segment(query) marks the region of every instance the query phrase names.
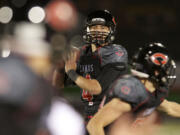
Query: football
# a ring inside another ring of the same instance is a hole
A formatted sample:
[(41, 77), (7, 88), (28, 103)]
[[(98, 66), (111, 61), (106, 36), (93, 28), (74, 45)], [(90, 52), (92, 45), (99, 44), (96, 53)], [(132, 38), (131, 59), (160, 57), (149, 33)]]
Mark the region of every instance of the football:
[(46, 16), (46, 21), (50, 27), (57, 31), (63, 31), (68, 30), (76, 26), (77, 20), (77, 13), (76, 9), (73, 4), (67, 0), (57, 0), (49, 2), (45, 8)]

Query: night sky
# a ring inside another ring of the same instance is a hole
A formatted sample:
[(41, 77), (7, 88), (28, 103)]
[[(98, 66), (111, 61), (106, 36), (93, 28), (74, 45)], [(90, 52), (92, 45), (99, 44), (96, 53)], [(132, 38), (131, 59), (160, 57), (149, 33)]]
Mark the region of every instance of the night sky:
[[(180, 42), (180, 14), (179, 10), (180, 10), (180, 0), (149, 0), (143, 1), (145, 0), (74, 0), (73, 3), (82, 19), (91, 11), (97, 9), (108, 9), (115, 16), (117, 24), (116, 37), (115, 43), (121, 44), (126, 47), (128, 51), (130, 56), (138, 47), (146, 43), (151, 42), (162, 42), (166, 46), (167, 46), (170, 52), (173, 56), (175, 60), (180, 60), (179, 50), (180, 48), (179, 44)], [(33, 6), (37, 5), (45, 7), (49, 0), (0, 0), (0, 7), (7, 5), (13, 8), (14, 14), (12, 21), (16, 22), (24, 20), (28, 21), (27, 16), (28, 10)], [(81, 28), (76, 29), (76, 33), (81, 34), (83, 27), (79, 27)], [(1, 34), (4, 32), (0, 29)], [(84, 20), (79, 20), (82, 22)]]

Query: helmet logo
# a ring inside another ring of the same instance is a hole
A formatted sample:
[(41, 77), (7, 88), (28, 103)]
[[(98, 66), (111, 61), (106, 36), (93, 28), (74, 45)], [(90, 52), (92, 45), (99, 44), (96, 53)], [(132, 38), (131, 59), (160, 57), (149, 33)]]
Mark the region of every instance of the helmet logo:
[(92, 22), (105, 22), (105, 19), (101, 18), (94, 18), (93, 17)]
[(157, 65), (163, 65), (167, 63), (168, 59), (169, 58), (165, 55), (161, 53), (156, 53), (154, 54), (150, 57), (150, 58), (153, 63)]

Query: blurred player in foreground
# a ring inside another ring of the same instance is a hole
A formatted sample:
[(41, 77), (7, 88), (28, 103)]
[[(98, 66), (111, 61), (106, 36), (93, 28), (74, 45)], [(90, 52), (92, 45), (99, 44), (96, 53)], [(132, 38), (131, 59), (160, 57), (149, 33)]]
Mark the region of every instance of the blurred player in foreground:
[[(115, 79), (118, 75), (127, 73), (127, 67), (128, 58), (126, 49), (120, 45), (112, 44), (114, 36), (116, 25), (114, 18), (109, 11), (105, 10), (99, 10), (90, 13), (87, 17), (85, 27), (85, 32), (84, 39), (86, 40), (87, 44), (80, 49), (78, 53), (73, 53), (69, 55), (65, 62), (65, 71), (70, 79), (74, 81), (82, 90), (82, 95), (81, 97), (84, 104), (85, 110), (85, 116), (87, 121), (97, 112), (100, 103), (106, 90), (111, 82)], [(57, 72), (63, 70), (57, 70), (55, 80), (61, 80), (57, 78), (62, 78), (61, 72)], [(61, 84), (61, 82), (57, 82), (54, 84)], [(101, 80), (99, 78), (105, 78)]]
[[(17, 26), (18, 30), (16, 28), (14, 38), (2, 39), (9, 43), (9, 49), (10, 55), (4, 58), (0, 58), (0, 70), (1, 74), (0, 85), (0, 128), (0, 134), (5, 135), (40, 135), (40, 133), (46, 135), (48, 131), (44, 127), (45, 123), (42, 123), (43, 117), (47, 117), (50, 109), (52, 92), (51, 87), (45, 80), (38, 75), (36, 71), (39, 71), (34, 67), (38, 67), (33, 64), (30, 56), (34, 56), (34, 57), (42, 55), (44, 52), (43, 47), (41, 51), (38, 50), (32, 50), (34, 44), (36, 49), (38, 48), (37, 43), (41, 46), (45, 46), (44, 41), (38, 42), (39, 37), (31, 39), (32, 36), (36, 37), (38, 33), (31, 33), (33, 30), (29, 28), (28, 35), (30, 32), (31, 34), (27, 37), (27, 33), (24, 31), (24, 24), (20, 24), (22, 25)], [(36, 26), (36, 32), (38, 32), (38, 28)], [(20, 37), (19, 32), (21, 32), (21, 40)], [(6, 50), (2, 50), (3, 53)], [(5, 44), (0, 44), (3, 46)]]
[[(3, 91), (0, 95), (0, 102), (2, 99), (2, 106), (1, 111), (7, 114), (5, 116), (2, 112), (1, 123), (1, 128), (4, 130), (0, 130), (0, 134), (7, 135), (13, 134), (22, 135), (68, 135), (84, 135), (84, 131), (83, 120), (81, 116), (77, 113), (71, 105), (69, 105), (65, 99), (58, 97), (51, 97), (54, 90), (47, 80), (42, 78), (46, 78), (49, 73), (51, 66), (51, 52), (49, 44), (45, 40), (45, 30), (43, 26), (39, 24), (35, 24), (23, 22), (16, 25), (15, 30), (15, 34), (13, 40), (10, 40), (11, 49), (11, 53), (9, 57), (5, 58), (1, 58), (0, 62), (2, 67), (2, 79), (1, 79), (4, 83), (0, 88)], [(65, 119), (68, 124), (64, 123), (64, 117)], [(4, 120), (8, 120), (5, 123)], [(70, 131), (68, 127), (72, 129)]]
[[(136, 76), (130, 75), (125, 75), (121, 76), (109, 87), (109, 91), (106, 93), (107, 103), (102, 109), (100, 109), (90, 121), (87, 126), (88, 131), (92, 135), (104, 135), (104, 128), (110, 124), (111, 124), (121, 116), (129, 112), (133, 112), (133, 116), (137, 116), (142, 118), (151, 115), (156, 108), (167, 113), (172, 116), (176, 117), (180, 117), (180, 105), (176, 103), (165, 100), (164, 99), (167, 95), (170, 86), (173, 84), (176, 77), (175, 74), (175, 69), (176, 67), (174, 62), (168, 54), (166, 49), (163, 45), (158, 43), (154, 43), (139, 49), (139, 52), (135, 56), (132, 62), (132, 69), (133, 67), (132, 73)], [(133, 118), (130, 120), (129, 125), (124, 120), (124, 125), (128, 125), (126, 130), (126, 134), (135, 134), (131, 128), (138, 125), (138, 124), (143, 126), (138, 130), (142, 133), (146, 132), (146, 130), (142, 130), (150, 126), (145, 122), (148, 122), (148, 118), (140, 122), (140, 123)], [(146, 127), (142, 125), (148, 125)], [(149, 123), (152, 124), (152, 122)]]
[(48, 84), (44, 80), (40, 78), (35, 74), (32, 71), (21, 58), (14, 56), (10, 56), (7, 58), (0, 59), (0, 70), (1, 74), (0, 85), (0, 109), (0, 134), (5, 135), (34, 135), (38, 132), (40, 128), (42, 123), (41, 124), (42, 117), (47, 115), (48, 112), (50, 107), (51, 95), (51, 90)]

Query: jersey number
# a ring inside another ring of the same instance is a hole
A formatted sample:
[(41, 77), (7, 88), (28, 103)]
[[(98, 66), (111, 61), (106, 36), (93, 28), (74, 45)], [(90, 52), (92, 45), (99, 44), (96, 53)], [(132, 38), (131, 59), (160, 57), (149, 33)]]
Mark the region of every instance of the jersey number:
[[(89, 101), (89, 102), (92, 101), (93, 97), (89, 92), (83, 89), (82, 96), (83, 99)], [(92, 79), (91, 78), (89, 74), (86, 74), (86, 78), (88, 79)]]

